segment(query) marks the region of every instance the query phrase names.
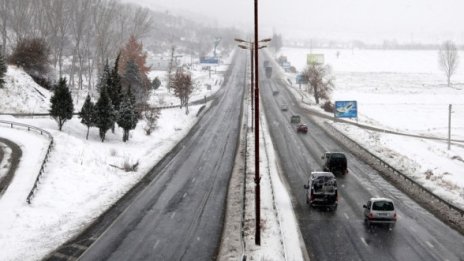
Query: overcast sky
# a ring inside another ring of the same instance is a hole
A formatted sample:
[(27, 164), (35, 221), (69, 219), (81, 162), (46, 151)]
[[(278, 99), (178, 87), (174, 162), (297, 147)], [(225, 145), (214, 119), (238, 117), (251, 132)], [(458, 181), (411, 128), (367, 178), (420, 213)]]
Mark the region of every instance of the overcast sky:
[[(260, 28), (263, 36), (274, 30), (288, 38), (323, 38), (349, 40), (356, 39), (374, 42), (380, 42), (384, 39), (396, 39), (402, 42), (440, 42), (450, 39), (460, 43), (464, 43), (464, 0), (260, 0), (259, 5)], [(123, 0), (142, 4), (157, 10), (182, 10), (206, 16), (217, 21), (218, 25), (248, 27), (252, 30), (254, 0)]]

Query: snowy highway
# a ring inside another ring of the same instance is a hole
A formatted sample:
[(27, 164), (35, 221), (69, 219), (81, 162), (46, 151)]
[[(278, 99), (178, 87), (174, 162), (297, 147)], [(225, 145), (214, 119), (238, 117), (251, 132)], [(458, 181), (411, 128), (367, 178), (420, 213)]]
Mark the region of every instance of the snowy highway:
[[(291, 189), (296, 214), (305, 243), (312, 260), (464, 260), (464, 237), (446, 225), (386, 181), (375, 170), (358, 159), (334, 141), (317, 125), (307, 112), (296, 105), (297, 101), (287, 89), (286, 84), (274, 74), (274, 78), (269, 79), (261, 78), (262, 101), (277, 154), (280, 159), (280, 165)], [(321, 155), (327, 151), (342, 151), (348, 156), (349, 175), (338, 178), (339, 198), (339, 208), (334, 212), (310, 208), (306, 203), (304, 186), (310, 172), (322, 169)], [(382, 227), (374, 227), (370, 230), (363, 224), (362, 205), (372, 196), (382, 196), (392, 198), (397, 205), (398, 221), (396, 226), (392, 231)], [(290, 124), (290, 118), (294, 113), (302, 116), (302, 122), (309, 126), (308, 134), (298, 134), (295, 130), (295, 125)], [(281, 104), (288, 104), (288, 111), (281, 111)], [(280, 92), (276, 95), (272, 92), (276, 90)]]
[[(109, 214), (101, 219), (101, 228), (97, 222), (95, 229), (98, 232), (88, 231), (68, 245), (68, 249), (82, 247), (81, 242), (92, 242), (91, 246), (80, 256), (79, 260), (208, 260), (215, 259), (221, 238), (224, 215), (226, 194), (230, 175), (232, 171), (238, 144), (245, 72), (243, 67), (244, 57), (240, 56), (237, 62), (232, 65), (230, 78), (218, 93), (219, 98), (213, 103), (187, 137), (178, 144), (175, 149), (147, 175), (154, 177), (137, 196), (121, 205), (129, 205), (118, 215)], [(60, 253), (56, 253), (48, 259), (55, 260), (66, 253), (66, 245)]]

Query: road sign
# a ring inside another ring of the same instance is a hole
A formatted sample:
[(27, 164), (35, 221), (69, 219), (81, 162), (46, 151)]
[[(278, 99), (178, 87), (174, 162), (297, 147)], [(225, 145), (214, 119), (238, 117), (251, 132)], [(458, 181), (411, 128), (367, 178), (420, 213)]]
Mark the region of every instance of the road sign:
[(334, 114), (336, 118), (357, 118), (357, 101), (335, 101), (335, 105)]
[(308, 65), (315, 64), (324, 64), (324, 54), (307, 54), (307, 63)]

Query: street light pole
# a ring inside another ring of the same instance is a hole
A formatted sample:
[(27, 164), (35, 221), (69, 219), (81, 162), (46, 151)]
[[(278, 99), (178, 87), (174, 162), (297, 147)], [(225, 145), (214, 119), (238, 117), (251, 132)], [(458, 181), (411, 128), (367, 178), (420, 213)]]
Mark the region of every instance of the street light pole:
[(256, 226), (255, 237), (255, 245), (261, 245), (260, 226), (260, 183), (259, 160), (259, 90), (258, 63), (258, 4), (258, 0), (254, 0), (254, 52), (255, 86), (255, 195)]

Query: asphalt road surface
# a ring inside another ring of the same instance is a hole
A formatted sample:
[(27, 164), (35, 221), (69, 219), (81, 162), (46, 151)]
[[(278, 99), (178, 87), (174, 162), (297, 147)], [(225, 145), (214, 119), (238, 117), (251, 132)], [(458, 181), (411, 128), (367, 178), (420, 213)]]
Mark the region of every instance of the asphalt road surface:
[[(264, 78), (264, 72), (260, 73), (261, 77), (261, 97), (275, 148), (280, 159), (281, 167), (292, 191), (293, 201), (299, 225), (307, 248), (312, 260), (437, 260), (464, 260), (464, 237), (439, 220), (385, 180), (372, 168), (359, 160), (334, 141), (320, 128), (312, 120), (308, 113), (296, 105), (296, 100), (286, 88), (284, 80), (280, 79), (275, 70), (271, 79)], [(324, 209), (310, 208), (306, 203), (304, 186), (310, 172), (322, 169), (321, 155), (327, 151), (341, 151), (347, 155), (349, 172), (345, 177), (338, 177), (339, 199), (338, 209), (334, 212)], [(363, 210), (362, 205), (372, 196), (392, 197), (396, 204), (398, 219), (396, 226), (391, 231), (386, 227), (376, 226), (370, 229), (365, 226), (362, 214)], [(290, 123), (290, 117), (294, 114), (300, 115), (303, 123), (307, 123), (309, 127), (308, 134), (296, 134), (296, 126)], [(282, 104), (288, 104), (288, 112), (280, 109)]]
[(220, 242), (224, 216), (226, 194), (238, 144), (245, 80), (245, 55), (241, 55), (231, 66), (232, 70), (229, 79), (220, 91), (220, 95), (182, 144), (180, 151), (156, 174), (156, 178), (140, 193), (130, 205), (84, 253), (78, 260), (215, 260)]

